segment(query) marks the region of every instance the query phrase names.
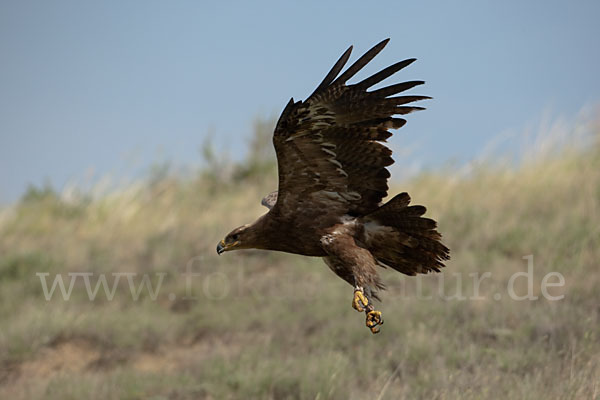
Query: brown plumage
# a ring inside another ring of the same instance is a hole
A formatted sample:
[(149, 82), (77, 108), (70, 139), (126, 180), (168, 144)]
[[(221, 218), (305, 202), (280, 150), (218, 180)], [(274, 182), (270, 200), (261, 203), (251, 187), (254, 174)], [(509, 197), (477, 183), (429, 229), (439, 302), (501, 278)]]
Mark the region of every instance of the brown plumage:
[(382, 206), (382, 199), (387, 196), (389, 171), (385, 168), (393, 163), (391, 150), (381, 143), (391, 136), (389, 129), (401, 128), (407, 122), (393, 115), (404, 115), (424, 108), (406, 105), (430, 97), (413, 95), (393, 96), (424, 83), (420, 81), (405, 82), (370, 91), (368, 89), (415, 61), (410, 59), (399, 62), (355, 84), (346, 83), (382, 50), (390, 39), (386, 39), (375, 46), (339, 75), (351, 54), (352, 46), (344, 53), (314, 92), (304, 102), (291, 99), (283, 111), (274, 131), (273, 140), (278, 162), (279, 188), (261, 201), (271, 210), (255, 222), (235, 229), (218, 246), (218, 253), (234, 249), (255, 248), (323, 257), (326, 263), (335, 273), (368, 296), (377, 297), (377, 291), (384, 287), (377, 273), (377, 266), (389, 267), (408, 275), (438, 271), (449, 258), (449, 250), (440, 241), (441, 236), (436, 230), (436, 221), (422, 217), (426, 210), (424, 206), (409, 206), (410, 198), (407, 193), (401, 193)]

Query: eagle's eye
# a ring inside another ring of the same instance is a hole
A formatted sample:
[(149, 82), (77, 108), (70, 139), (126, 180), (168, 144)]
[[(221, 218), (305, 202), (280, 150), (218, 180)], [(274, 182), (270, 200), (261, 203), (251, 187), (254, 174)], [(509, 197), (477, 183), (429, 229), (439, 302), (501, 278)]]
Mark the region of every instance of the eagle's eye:
[(233, 241), (237, 241), (239, 238), (239, 234), (235, 234), (231, 236), (231, 240)]

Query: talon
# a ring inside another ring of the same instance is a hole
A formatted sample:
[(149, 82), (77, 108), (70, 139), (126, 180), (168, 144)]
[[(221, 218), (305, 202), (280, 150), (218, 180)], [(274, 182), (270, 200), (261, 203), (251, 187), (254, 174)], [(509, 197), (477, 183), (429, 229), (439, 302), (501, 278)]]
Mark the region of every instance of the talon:
[(352, 307), (356, 310), (360, 312), (364, 311), (368, 306), (369, 302), (367, 298), (364, 294), (362, 290), (362, 288), (356, 288), (354, 292), (354, 297), (352, 303)]
[(380, 329), (379, 330), (379, 326), (383, 325), (384, 322), (382, 317), (382, 313), (379, 311), (371, 310), (373, 311), (368, 312), (366, 316), (366, 326), (370, 329), (373, 334), (379, 333)]

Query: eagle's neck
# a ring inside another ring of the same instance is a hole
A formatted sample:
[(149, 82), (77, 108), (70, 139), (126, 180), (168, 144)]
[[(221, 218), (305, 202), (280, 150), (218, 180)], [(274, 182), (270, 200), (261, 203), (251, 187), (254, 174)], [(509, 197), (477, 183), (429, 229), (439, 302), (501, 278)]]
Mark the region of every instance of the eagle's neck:
[(279, 221), (267, 212), (259, 218), (247, 228), (248, 236), (250, 240), (249, 244), (251, 248), (267, 250), (271, 250), (289, 252), (294, 252), (292, 248), (290, 248), (288, 238), (289, 236), (286, 231), (287, 225)]
[(246, 242), (244, 247), (257, 249), (274, 250), (269, 245), (273, 240), (273, 232), (271, 220), (267, 217), (268, 213), (258, 218), (255, 222), (249, 225), (246, 230)]
[(313, 237), (304, 237), (302, 230), (294, 229), (294, 224), (287, 221), (283, 221), (273, 215), (270, 212), (262, 216), (246, 229), (251, 233), (249, 236), (250, 240), (247, 244), (250, 248), (276, 251), (313, 256), (324, 256), (326, 255), (320, 244), (319, 237), (314, 240), (309, 240)]

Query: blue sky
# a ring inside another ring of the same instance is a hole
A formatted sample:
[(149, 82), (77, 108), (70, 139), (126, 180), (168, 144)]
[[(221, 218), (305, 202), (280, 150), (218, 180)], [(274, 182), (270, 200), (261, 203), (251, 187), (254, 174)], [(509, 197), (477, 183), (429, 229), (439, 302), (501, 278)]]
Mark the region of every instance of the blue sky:
[(409, 115), (409, 123), (390, 140), (399, 169), (409, 165), (438, 166), (449, 160), (468, 160), (478, 155), (491, 139), (508, 130), (518, 130), (539, 120), (546, 110), (558, 116), (573, 117), (583, 106), (600, 103), (600, 54), (598, 50), (600, 1), (377, 1), (313, 2), (93, 1), (0, 1), (0, 204), (16, 200), (29, 183), (40, 184), (49, 179), (60, 190), (68, 181), (79, 181), (110, 174), (116, 177), (136, 177), (154, 162), (168, 160), (177, 166), (200, 164), (199, 147), (209, 133), (217, 147), (235, 158), (243, 156), (254, 117), (277, 115), (292, 95), (297, 100), (308, 96), (345, 49), (354, 43), (353, 59), (384, 38), (392, 38), (387, 47), (356, 80), (399, 60), (416, 56), (418, 61), (397, 75), (397, 80), (425, 79), (428, 83), (413, 93), (431, 95), (427, 111)]

